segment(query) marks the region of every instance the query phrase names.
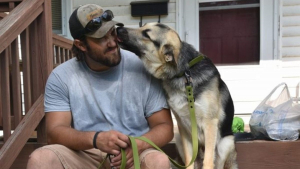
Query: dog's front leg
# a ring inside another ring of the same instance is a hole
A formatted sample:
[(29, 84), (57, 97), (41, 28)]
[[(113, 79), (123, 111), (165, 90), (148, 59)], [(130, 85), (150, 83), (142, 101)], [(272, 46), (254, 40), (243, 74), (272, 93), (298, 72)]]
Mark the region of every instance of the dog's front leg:
[(203, 169), (214, 169), (215, 150), (216, 146), (218, 129), (218, 119), (214, 119), (210, 120), (211, 119), (206, 119), (204, 123), (203, 129), (204, 129), (205, 144), (205, 148), (203, 164)]
[[(178, 140), (176, 141), (177, 147), (180, 152), (181, 157), (182, 159), (185, 163), (185, 165), (188, 165), (190, 162), (192, 158), (193, 149), (192, 148), (192, 144), (189, 139), (192, 139), (189, 137), (191, 137), (184, 128), (182, 122), (181, 124), (181, 120), (176, 116), (175, 116), (177, 120), (179, 133), (180, 133), (180, 141)], [(192, 165), (187, 168), (188, 169), (194, 169), (194, 162)]]
[[(190, 138), (191, 136), (187, 134), (188, 133), (184, 131), (182, 132), (181, 130), (181, 138), (183, 146), (184, 153), (185, 159), (185, 165), (188, 165), (190, 162), (192, 158), (193, 149), (192, 144), (190, 140), (192, 138)], [(194, 163), (192, 164), (188, 167), (186, 168), (189, 169), (194, 169)]]

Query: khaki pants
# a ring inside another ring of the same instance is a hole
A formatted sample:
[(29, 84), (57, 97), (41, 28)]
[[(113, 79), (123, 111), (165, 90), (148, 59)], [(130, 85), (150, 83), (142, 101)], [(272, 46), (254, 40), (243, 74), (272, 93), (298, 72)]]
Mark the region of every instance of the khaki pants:
[[(97, 149), (92, 149), (81, 151), (77, 151), (73, 150), (61, 145), (55, 144), (53, 145), (49, 145), (41, 147), (41, 149), (47, 149), (52, 151), (56, 154), (64, 168), (67, 169), (98, 169), (99, 164), (103, 161), (106, 155), (106, 153), (104, 153)], [(147, 154), (154, 152), (158, 152), (157, 150), (153, 149), (148, 149), (144, 151), (143, 151), (140, 156), (140, 163), (144, 159)], [(111, 169), (110, 163), (108, 159), (107, 160), (101, 168), (102, 169)]]

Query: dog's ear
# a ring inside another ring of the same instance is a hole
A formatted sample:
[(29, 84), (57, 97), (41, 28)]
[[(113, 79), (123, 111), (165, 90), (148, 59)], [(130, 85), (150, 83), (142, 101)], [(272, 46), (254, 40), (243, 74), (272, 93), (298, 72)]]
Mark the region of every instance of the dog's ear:
[(165, 44), (162, 49), (162, 53), (166, 62), (172, 63), (176, 65), (177, 64), (177, 60), (174, 55), (174, 48), (173, 46), (169, 44)]

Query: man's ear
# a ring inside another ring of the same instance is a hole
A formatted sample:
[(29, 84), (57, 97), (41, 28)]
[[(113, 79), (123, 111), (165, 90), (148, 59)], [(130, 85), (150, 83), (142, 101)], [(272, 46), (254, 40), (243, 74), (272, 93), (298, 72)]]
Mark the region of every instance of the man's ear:
[(172, 45), (168, 44), (167, 44), (163, 46), (162, 53), (164, 56), (166, 62), (172, 63), (176, 65), (177, 63), (177, 59), (174, 55), (174, 47)]
[(87, 49), (85, 44), (81, 41), (77, 39), (74, 39), (74, 42), (73, 42), (75, 46), (81, 50), (81, 51), (85, 52)]

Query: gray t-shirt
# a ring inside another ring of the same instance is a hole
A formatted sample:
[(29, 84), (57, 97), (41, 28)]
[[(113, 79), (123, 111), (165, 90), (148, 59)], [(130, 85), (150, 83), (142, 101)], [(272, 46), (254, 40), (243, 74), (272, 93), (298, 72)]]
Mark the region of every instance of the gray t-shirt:
[(53, 70), (48, 79), (45, 91), (45, 112), (62, 111), (72, 111), (72, 127), (81, 131), (101, 131), (116, 130), (128, 135), (135, 136), (139, 136), (149, 131), (149, 127), (146, 118), (158, 111), (168, 107), (162, 87), (161, 82), (153, 77), (146, 71), (138, 57), (129, 51), (121, 50), (121, 61), (119, 65), (103, 72), (96, 72), (89, 69), (85, 62), (78, 61), (74, 58), (62, 64)]

